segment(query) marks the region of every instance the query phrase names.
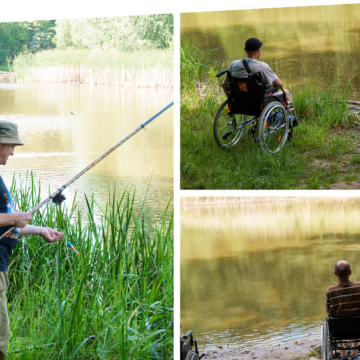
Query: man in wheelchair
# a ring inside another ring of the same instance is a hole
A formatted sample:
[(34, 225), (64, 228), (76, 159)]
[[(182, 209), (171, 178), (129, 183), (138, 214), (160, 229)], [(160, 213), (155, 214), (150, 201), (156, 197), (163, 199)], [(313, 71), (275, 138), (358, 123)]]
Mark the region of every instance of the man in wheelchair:
[[(245, 64), (242, 60), (237, 60), (231, 63), (228, 69), (232, 77), (242, 78), (247, 76), (249, 72), (260, 71), (267, 87), (278, 87), (282, 85), (281, 80), (277, 76), (271, 69), (269, 65), (263, 62), (258, 61), (261, 53), (261, 46), (264, 44), (256, 38), (250, 38), (246, 41), (244, 49), (247, 55)], [(226, 75), (222, 85), (222, 86), (227, 97), (228, 96), (227, 85), (229, 80)], [(279, 92), (274, 94), (267, 94), (267, 97), (276, 96), (282, 97), (282, 101), (284, 102), (283, 93)], [(288, 89), (283, 89), (286, 95), (286, 101), (289, 102), (290, 100), (290, 93)], [(250, 70), (251, 71), (247, 71), (246, 64), (247, 64)]]
[(286, 142), (293, 140), (293, 129), (298, 123), (294, 106), (290, 99), (290, 93), (288, 89), (283, 89), (281, 81), (266, 63), (258, 61), (261, 51), (262, 41), (251, 37), (245, 42), (246, 59), (232, 62), (228, 69), (218, 73), (217, 77), (225, 76), (222, 86), (227, 98), (220, 106), (216, 114), (213, 127), (214, 138), (220, 148), (225, 150), (238, 144), (242, 140), (247, 128), (249, 137), (258, 144), (262, 150), (272, 153), (278, 152)]
[[(345, 350), (340, 350), (341, 360), (347, 359), (348, 350), (346, 348), (347, 340), (359, 340), (360, 316), (360, 282), (352, 282), (349, 278), (352, 273), (350, 265), (347, 261), (342, 260), (336, 263), (334, 273), (338, 280), (338, 284), (328, 287), (326, 294), (326, 310), (329, 314), (329, 320), (327, 320), (329, 325), (329, 335), (331, 344), (333, 349), (340, 348)], [(360, 342), (356, 341), (351, 344), (351, 360), (358, 360), (357, 352)]]

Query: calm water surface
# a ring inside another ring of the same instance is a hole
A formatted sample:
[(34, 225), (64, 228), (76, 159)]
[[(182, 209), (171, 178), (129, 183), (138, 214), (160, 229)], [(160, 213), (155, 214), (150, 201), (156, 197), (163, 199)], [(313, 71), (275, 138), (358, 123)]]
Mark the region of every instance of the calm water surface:
[(360, 200), (347, 200), (341, 201), (327, 200), (323, 202), (301, 201), (260, 204), (181, 206), (181, 314), (182, 332), (192, 329), (197, 338), (211, 337), (206, 348), (216, 349), (216, 345), (225, 345), (229, 341), (231, 347), (238, 348), (265, 344), (284, 343), (294, 339), (320, 335), (320, 326), (325, 317), (325, 295), (327, 287), (338, 282), (333, 273), (335, 263), (342, 258), (352, 263), (353, 274), (351, 280), (360, 282), (360, 266), (358, 261), (360, 253)]
[[(266, 9), (193, 13), (181, 14), (181, 35), (189, 39), (193, 36), (193, 43), (203, 50), (221, 47), (213, 52), (207, 59), (208, 64), (219, 60), (245, 57), (244, 46), (246, 40), (251, 37), (257, 37), (264, 43), (260, 60), (268, 63), (286, 85), (290, 86), (305, 80), (318, 78), (332, 80), (340, 76), (340, 83), (345, 84), (351, 76), (354, 76), (351, 95), (360, 99), (360, 84), (359, 66), (360, 52), (360, 3), (349, 5), (339, 5)], [(227, 68), (232, 60), (213, 64)]]
[[(0, 119), (8, 120), (18, 124), (20, 136), (26, 146), (15, 148), (15, 156), (10, 158), (6, 166), (0, 168), (0, 173), (9, 187), (14, 175), (25, 178), (27, 171), (34, 170), (36, 179), (41, 181), (44, 198), (48, 193), (48, 187), (54, 191), (134, 129), (172, 101), (174, 96), (171, 89), (131, 89), (118, 87), (77, 84), (0, 84)], [(140, 209), (139, 199), (144, 199), (147, 193), (146, 204), (148, 220), (160, 221), (169, 200), (173, 198), (173, 109), (172, 107), (97, 165), (64, 191), (69, 206), (77, 190), (78, 196), (78, 204), (83, 210), (86, 206), (84, 194), (93, 195), (102, 209), (108, 199), (108, 189), (115, 189), (119, 197), (124, 191), (132, 193), (136, 189), (137, 208)]]

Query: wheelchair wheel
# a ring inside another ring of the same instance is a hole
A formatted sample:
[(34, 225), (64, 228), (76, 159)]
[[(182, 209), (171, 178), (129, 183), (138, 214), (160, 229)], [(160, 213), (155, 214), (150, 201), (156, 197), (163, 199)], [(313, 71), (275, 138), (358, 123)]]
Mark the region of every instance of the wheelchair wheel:
[(322, 360), (332, 360), (332, 352), (330, 346), (328, 332), (328, 327), (326, 323), (322, 326), (321, 331), (321, 352)]
[(264, 109), (261, 114), (258, 129), (258, 137), (262, 150), (265, 150), (271, 153), (276, 153), (283, 147), (286, 142), (289, 130), (289, 120), (288, 113), (284, 107), (280, 102), (269, 102)]
[(221, 104), (216, 114), (213, 126), (213, 131), (215, 140), (219, 146), (224, 149), (234, 146), (242, 139), (245, 133), (246, 127), (243, 128), (237, 131), (234, 130), (240, 126), (242, 122), (246, 121), (246, 115), (233, 114), (229, 117), (228, 103), (228, 99)]
[(184, 360), (199, 360), (200, 358), (198, 354), (194, 351), (193, 350), (189, 352), (188, 352), (186, 356), (186, 359)]

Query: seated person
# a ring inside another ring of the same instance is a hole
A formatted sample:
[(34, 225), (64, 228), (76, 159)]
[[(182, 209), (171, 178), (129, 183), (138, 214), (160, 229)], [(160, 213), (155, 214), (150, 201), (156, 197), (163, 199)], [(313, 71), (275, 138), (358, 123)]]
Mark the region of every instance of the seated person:
[[(260, 71), (264, 80), (265, 84), (269, 87), (281, 86), (282, 84), (281, 80), (277, 76), (271, 69), (269, 65), (263, 62), (258, 61), (261, 53), (261, 46), (264, 44), (256, 38), (250, 38), (246, 41), (244, 50), (247, 54), (246, 60), (248, 64), (251, 71)], [(248, 76), (248, 73), (245, 68), (241, 60), (236, 60), (230, 64), (228, 70), (232, 76), (239, 78)], [(222, 86), (227, 97), (228, 95), (226, 89), (229, 80), (226, 75), (222, 85)], [(266, 95), (267, 97), (276, 95), (277, 96), (281, 96), (280, 99), (283, 99), (283, 95), (282, 90), (274, 94), (270, 94)], [(286, 96), (286, 102), (290, 101), (290, 93), (288, 89), (284, 89)]]
[[(332, 316), (349, 316), (360, 315), (360, 282), (353, 282), (348, 279), (352, 272), (350, 265), (346, 260), (342, 260), (336, 263), (335, 268), (334, 275), (338, 277), (338, 284), (328, 287), (326, 294), (326, 312), (328, 312), (327, 303), (329, 302), (332, 312)], [(351, 360), (358, 360), (357, 351), (356, 349), (351, 351)], [(347, 350), (341, 350), (340, 353), (342, 360), (347, 359)], [(353, 343), (352, 347), (358, 346), (360, 343)], [(339, 344), (339, 346), (346, 348), (345, 344)]]

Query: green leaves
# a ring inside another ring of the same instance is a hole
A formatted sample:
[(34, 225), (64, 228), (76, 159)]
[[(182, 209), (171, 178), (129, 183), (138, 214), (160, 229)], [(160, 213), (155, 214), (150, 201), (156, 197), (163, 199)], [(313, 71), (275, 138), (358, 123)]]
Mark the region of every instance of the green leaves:
[[(100, 212), (92, 195), (86, 198), (87, 206), (87, 221), (77, 213), (76, 202), (68, 203), (71, 208), (57, 207), (51, 203), (33, 216), (33, 225), (50, 224), (64, 231), (64, 240), (56, 244), (42, 244), (37, 236), (27, 236), (25, 241), (19, 241), (13, 254), (9, 273), (11, 285), (8, 291), (12, 332), (10, 343), (11, 349), (20, 349), (21, 359), (136, 359), (153, 358), (168, 359), (173, 356), (173, 327), (168, 325), (173, 322), (173, 217), (164, 215), (162, 224), (146, 224), (144, 215), (136, 215), (134, 208), (135, 194), (124, 193), (117, 202), (109, 193), (109, 202), (104, 210)], [(33, 207), (38, 201), (38, 191), (32, 175), (18, 184), (14, 181), (11, 189), (16, 207), (23, 210)], [(82, 255), (78, 256), (67, 248), (65, 242), (68, 237)], [(36, 350), (36, 346), (55, 342), (55, 346), (45, 348), (40, 351)], [(9, 360), (14, 359), (20, 354), (9, 354)]]
[(155, 14), (153, 15), (129, 16), (120, 17), (62, 20), (56, 20), (56, 43), (58, 48), (97, 49), (101, 49), (105, 50), (112, 49), (127, 51), (169, 48), (173, 41), (174, 23), (173, 18), (173, 14)]

